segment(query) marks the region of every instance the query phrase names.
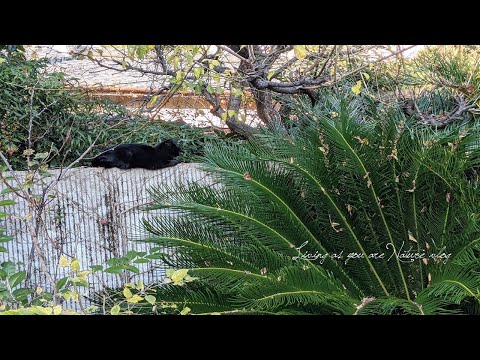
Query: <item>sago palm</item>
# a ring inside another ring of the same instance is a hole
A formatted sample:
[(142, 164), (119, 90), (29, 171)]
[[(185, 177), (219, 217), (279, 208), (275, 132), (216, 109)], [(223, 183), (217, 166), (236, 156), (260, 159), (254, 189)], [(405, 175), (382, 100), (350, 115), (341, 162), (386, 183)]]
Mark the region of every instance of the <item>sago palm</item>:
[[(380, 111), (372, 104), (368, 110), (345, 100), (330, 97), (313, 111), (299, 109), (295, 128), (265, 131), (250, 139), (244, 146), (209, 143), (206, 148), (202, 168), (210, 174), (210, 181), (198, 183), (180, 179), (174, 184), (161, 184), (152, 190), (156, 209), (169, 209), (164, 215), (151, 217), (144, 223), (151, 236), (148, 240), (163, 247), (166, 261), (175, 269), (189, 269), (177, 273), (177, 279), (156, 287), (153, 295), (163, 307), (188, 307), (192, 314), (226, 313), (293, 314), (433, 314), (477, 312), (480, 286), (480, 207), (479, 182), (475, 170), (480, 161), (480, 126), (475, 122), (451, 125), (439, 131), (417, 124), (398, 110)], [(187, 273), (193, 281), (182, 281)]]

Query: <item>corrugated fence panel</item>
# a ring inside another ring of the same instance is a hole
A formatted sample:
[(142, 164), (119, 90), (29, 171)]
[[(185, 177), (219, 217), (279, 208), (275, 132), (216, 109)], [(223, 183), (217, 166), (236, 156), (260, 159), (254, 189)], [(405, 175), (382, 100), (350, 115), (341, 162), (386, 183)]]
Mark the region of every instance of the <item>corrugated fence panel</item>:
[[(145, 251), (151, 246), (134, 240), (142, 238), (146, 233), (142, 225), (142, 219), (148, 215), (141, 209), (151, 201), (147, 189), (160, 183), (174, 183), (176, 179), (195, 181), (207, 181), (207, 174), (201, 171), (196, 164), (180, 164), (174, 167), (153, 171), (138, 169), (124, 170), (81, 167), (68, 170), (47, 192), (51, 199), (39, 220), (38, 243), (44, 256), (39, 258), (34, 250), (30, 227), (33, 221), (29, 216), (29, 207), (25, 201), (8, 194), (0, 198), (9, 198), (16, 201), (15, 205), (5, 207), (0, 210), (9, 214), (0, 224), (7, 229), (7, 234), (15, 239), (3, 245), (8, 249), (8, 253), (0, 253), (0, 262), (7, 260), (22, 263), (28, 273), (26, 286), (36, 288), (51, 289), (53, 283), (68, 275), (68, 269), (59, 267), (60, 255), (79, 259), (82, 270), (89, 270), (91, 265), (101, 265), (111, 258), (125, 255), (128, 250)], [(102, 284), (113, 287), (120, 286), (125, 282), (141, 280), (146, 284), (163, 280), (165, 266), (159, 260), (146, 264), (137, 264), (141, 273), (130, 278), (122, 278), (118, 275), (99, 273), (99, 280), (90, 275), (91, 288), (83, 290), (83, 296), (102, 288)], [(51, 170), (52, 177), (46, 178), (43, 185), (35, 184), (34, 192), (38, 193), (48, 185), (54, 177), (58, 177), (61, 170)], [(21, 181), (25, 178), (26, 172), (17, 171), (14, 175)], [(70, 305), (77, 309), (77, 303)]]

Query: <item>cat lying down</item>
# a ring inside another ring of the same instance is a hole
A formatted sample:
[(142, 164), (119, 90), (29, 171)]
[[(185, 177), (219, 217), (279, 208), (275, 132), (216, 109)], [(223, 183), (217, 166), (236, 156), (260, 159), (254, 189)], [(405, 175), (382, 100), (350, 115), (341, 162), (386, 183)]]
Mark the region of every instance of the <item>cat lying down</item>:
[(174, 158), (179, 155), (181, 151), (177, 143), (177, 139), (170, 139), (160, 143), (154, 147), (143, 144), (120, 144), (106, 150), (95, 157), (91, 162), (91, 166), (96, 167), (112, 168), (114, 167), (122, 169), (141, 168), (152, 170), (160, 169), (178, 164), (178, 161)]

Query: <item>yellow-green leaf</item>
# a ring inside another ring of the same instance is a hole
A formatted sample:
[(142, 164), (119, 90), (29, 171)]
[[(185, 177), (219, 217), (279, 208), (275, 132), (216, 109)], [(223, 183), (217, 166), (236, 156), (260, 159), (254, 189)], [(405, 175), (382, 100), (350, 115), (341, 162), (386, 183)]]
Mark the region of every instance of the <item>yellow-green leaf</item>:
[(176, 76), (176, 80), (177, 82), (181, 82), (184, 78), (185, 74), (183, 71), (177, 71)]
[(189, 307), (185, 307), (180, 313), (180, 315), (184, 315), (188, 314), (191, 310)]
[(91, 313), (97, 310), (98, 308), (98, 306), (94, 305), (90, 305), (92, 306), (88, 306), (85, 310), (85, 312), (90, 313)]
[(134, 288), (135, 286), (135, 284), (133, 283), (126, 283), (125, 282), (124, 287), (129, 288)]
[(139, 280), (137, 283), (137, 288), (138, 290), (143, 291), (144, 289), (144, 285), (143, 281)]
[(297, 58), (297, 59), (301, 60), (305, 58), (307, 53), (305, 45), (295, 45), (294, 48), (294, 53)]
[(73, 259), (70, 265), (71, 269), (75, 272), (79, 272), (80, 270), (80, 265), (78, 260), (77, 259)]
[(120, 313), (120, 309), (121, 310), (119, 305), (116, 305), (111, 308), (110, 313), (112, 315), (118, 315)]
[(123, 293), (123, 295), (128, 299), (133, 297), (131, 296), (133, 296), (131, 291), (127, 288), (124, 288)]
[(62, 310), (62, 306), (60, 305), (58, 305), (54, 307), (53, 310), (54, 315), (58, 315), (61, 314)]
[(232, 117), (235, 116), (236, 112), (235, 110), (229, 110), (227, 111), (228, 117)]
[(361, 91), (362, 81), (357, 81), (356, 85), (355, 85), (351, 88), (352, 92), (356, 95), (359, 95)]
[(153, 96), (147, 104), (148, 108), (149, 107), (153, 106), (156, 103), (158, 99), (158, 95), (154, 95), (156, 96)]
[(134, 295), (126, 300), (128, 301), (126, 302), (133, 303), (137, 303), (142, 300), (143, 300), (143, 297), (142, 297), (138, 295)]
[(81, 279), (85, 279), (90, 273), (90, 271), (86, 270), (82, 271), (81, 270), (78, 274), (78, 275)]
[(228, 120), (227, 119), (227, 113), (225, 112), (221, 114), (221, 119), (224, 121)]
[(188, 272), (188, 269), (178, 269), (180, 270), (176, 270), (172, 275), (171, 278), (174, 284), (177, 284), (183, 281)]
[(369, 73), (363, 72), (360, 74), (365, 78), (363, 79), (368, 80), (370, 79), (370, 75), (368, 74)]
[(47, 307), (43, 308), (39, 308), (42, 310), (40, 310), (43, 314), (47, 315), (51, 315), (53, 312), (53, 308), (51, 307)]
[(203, 69), (201, 68), (195, 68), (193, 71), (195, 77), (198, 79), (202, 76), (203, 72)]
[(69, 266), (69, 262), (67, 257), (65, 255), (61, 255), (59, 261), (59, 266), (62, 267), (67, 267)]
[(44, 290), (40, 287), (37, 287), (36, 292), (37, 295), (40, 295), (43, 291)]
[(275, 73), (275, 69), (274, 71), (273, 69), (269, 71), (267, 75), (267, 79), (270, 80)]
[(232, 86), (231, 92), (236, 96), (242, 96), (243, 94), (243, 90), (241, 89), (233, 88)]
[(146, 297), (145, 295), (145, 300), (152, 305), (154, 305), (156, 301), (156, 298), (155, 297), (151, 295), (147, 295)]

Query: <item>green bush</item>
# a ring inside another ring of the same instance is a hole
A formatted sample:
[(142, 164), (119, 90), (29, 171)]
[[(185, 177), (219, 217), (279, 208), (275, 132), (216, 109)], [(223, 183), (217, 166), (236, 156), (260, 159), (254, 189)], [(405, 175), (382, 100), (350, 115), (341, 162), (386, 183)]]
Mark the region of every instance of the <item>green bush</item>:
[[(106, 148), (121, 143), (136, 142), (154, 144), (169, 138), (178, 137), (183, 150), (181, 160), (190, 161), (202, 152), (204, 140), (219, 137), (229, 140), (223, 133), (206, 133), (201, 129), (159, 121), (153, 121), (137, 116), (130, 116), (124, 106), (107, 101), (92, 99), (83, 91), (73, 86), (62, 73), (46, 73), (46, 60), (26, 60), (15, 51), (13, 55), (0, 57), (0, 143), (0, 149), (7, 157), (13, 168), (19, 170), (26, 169), (27, 163), (23, 154), (25, 150), (32, 149), (37, 153), (48, 154), (46, 161), (53, 167), (67, 166), (79, 157), (95, 142), (94, 148), (79, 165), (88, 165), (88, 160)], [(109, 117), (120, 120), (109, 121)]]
[(28, 61), (18, 57), (5, 57), (0, 66), (0, 123), (0, 151), (6, 153), (14, 168), (19, 169), (24, 169), (26, 165), (22, 155), (25, 150), (30, 148), (39, 153), (48, 153), (51, 165), (56, 166), (63, 164), (68, 164), (82, 154), (99, 134), (106, 136), (107, 127), (103, 120), (106, 114), (112, 111), (121, 111), (119, 107), (105, 102), (90, 100), (83, 91), (68, 86), (63, 74), (59, 73), (45, 74), (46, 61)]

